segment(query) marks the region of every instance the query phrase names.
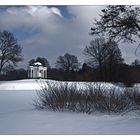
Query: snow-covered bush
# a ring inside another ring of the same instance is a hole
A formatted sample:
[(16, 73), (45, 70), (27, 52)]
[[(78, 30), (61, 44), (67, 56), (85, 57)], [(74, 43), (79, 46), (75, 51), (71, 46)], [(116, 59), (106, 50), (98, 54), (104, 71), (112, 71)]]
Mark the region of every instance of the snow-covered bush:
[(84, 108), (80, 108), (80, 106), (82, 106), (84, 100), (86, 100), (85, 96), (88, 96), (84, 94), (81, 93), (84, 92), (80, 89), (77, 89), (77, 85), (76, 84), (72, 84), (68, 85), (70, 84), (66, 82), (64, 83), (59, 83), (59, 85), (55, 85), (54, 83), (47, 83), (46, 88), (42, 88), (37, 94), (38, 94), (38, 100), (35, 101), (35, 105), (37, 108), (46, 109), (50, 109), (55, 111), (59, 110), (64, 111), (68, 110), (71, 111), (80, 111), (80, 112), (85, 110)]
[(125, 95), (130, 99), (133, 104), (133, 106), (135, 106), (140, 105), (140, 89), (136, 86), (132, 88), (126, 88), (124, 91)]
[[(126, 97), (123, 93), (123, 90), (119, 90), (118, 88), (114, 87), (111, 88), (107, 90), (105, 88), (101, 88), (100, 85), (97, 89), (93, 88), (91, 93), (92, 95), (92, 100), (94, 101), (92, 101), (94, 105), (94, 108), (98, 111), (102, 112), (106, 112), (111, 113), (111, 112), (115, 113), (119, 113), (124, 111), (128, 109), (130, 107), (131, 103), (127, 96)], [(92, 88), (91, 86), (90, 88)]]
[(38, 99), (34, 102), (35, 107), (39, 109), (47, 109), (55, 111), (62, 111), (81, 112), (90, 114), (96, 111), (102, 112), (115, 113), (120, 113), (128, 109), (131, 105), (131, 101), (129, 97), (125, 95), (123, 90), (119, 90), (117, 87), (113, 87), (109, 89), (107, 89), (99, 84), (95, 85), (91, 84), (86, 85), (86, 88), (82, 89), (83, 88), (77, 88), (77, 84), (69, 84), (68, 82), (58, 83), (57, 84), (53, 83), (45, 82), (43, 87), (37, 94), (38, 95)]

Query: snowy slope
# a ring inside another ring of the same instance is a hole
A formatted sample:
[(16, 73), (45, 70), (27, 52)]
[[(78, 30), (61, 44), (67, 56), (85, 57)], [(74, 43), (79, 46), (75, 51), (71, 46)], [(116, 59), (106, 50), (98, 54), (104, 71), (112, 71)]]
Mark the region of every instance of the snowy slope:
[(36, 89), (39, 88), (37, 83), (33, 80), (22, 80), (16, 81), (1, 82), (0, 87), (0, 134), (140, 134), (140, 116), (138, 115), (130, 114), (122, 115), (124, 116), (118, 115), (97, 114), (90, 115), (79, 113), (58, 112), (44, 111), (40, 110), (36, 110), (32, 104), (34, 99), (36, 99)]
[[(41, 89), (42, 85), (43, 86), (45, 85), (43, 84), (45, 81), (50, 83), (56, 86), (59, 86), (60, 83), (64, 83), (66, 82), (62, 82), (53, 80), (45, 80), (41, 79), (43, 80), (37, 79), (26, 79), (28, 80), (23, 80), (7, 81), (1, 81), (0, 84), (0, 90), (36, 90)], [(96, 86), (100, 85), (105, 88), (107, 88), (116, 87), (116, 86), (110, 83), (102, 82), (67, 82), (70, 84), (68, 85), (77, 84), (77, 88), (84, 88), (89, 84), (93, 84), (91, 85)], [(120, 88), (119, 86), (118, 88)]]
[(30, 79), (26, 80), (22, 80), (8, 81), (1, 81), (0, 84), (0, 90), (31, 90), (40, 89), (40, 87), (38, 83), (37, 83), (35, 79)]

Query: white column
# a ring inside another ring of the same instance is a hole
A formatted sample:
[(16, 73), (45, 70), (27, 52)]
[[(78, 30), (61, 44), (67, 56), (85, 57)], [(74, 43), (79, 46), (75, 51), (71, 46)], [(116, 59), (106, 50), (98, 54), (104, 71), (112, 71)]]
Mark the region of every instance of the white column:
[(45, 77), (46, 73), (46, 68), (44, 68), (43, 71), (43, 77), (45, 80), (46, 75)]
[(34, 78), (34, 70), (32, 68), (32, 78)]
[(47, 68), (45, 68), (45, 76), (43, 77), (47, 78)]
[(48, 69), (46, 67), (46, 78), (48, 78)]
[(32, 67), (30, 70), (30, 78), (34, 77), (32, 75)]
[(41, 76), (40, 73), (40, 68), (38, 66), (37, 73), (36, 78), (37, 76), (37, 78)]
[(47, 69), (46, 67), (45, 78), (47, 78)]
[(42, 73), (42, 78), (44, 78), (44, 67)]

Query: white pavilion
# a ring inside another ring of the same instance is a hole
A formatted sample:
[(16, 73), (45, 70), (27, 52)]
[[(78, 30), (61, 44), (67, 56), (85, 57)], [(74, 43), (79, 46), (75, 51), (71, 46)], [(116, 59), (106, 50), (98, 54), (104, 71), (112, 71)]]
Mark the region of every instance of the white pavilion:
[(34, 63), (34, 64), (28, 67), (28, 78), (47, 78), (47, 67), (45, 67), (41, 64), (43, 63), (37, 62)]

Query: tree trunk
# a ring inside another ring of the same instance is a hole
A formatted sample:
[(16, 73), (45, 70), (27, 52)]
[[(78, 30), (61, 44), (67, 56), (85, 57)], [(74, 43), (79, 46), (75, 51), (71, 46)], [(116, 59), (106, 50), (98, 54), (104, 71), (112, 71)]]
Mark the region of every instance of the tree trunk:
[(102, 67), (102, 65), (100, 61), (99, 66), (100, 78), (100, 80), (103, 80), (103, 76)]

